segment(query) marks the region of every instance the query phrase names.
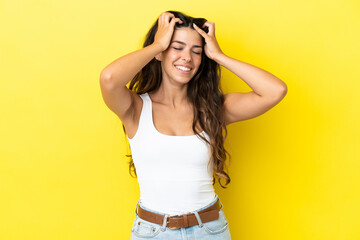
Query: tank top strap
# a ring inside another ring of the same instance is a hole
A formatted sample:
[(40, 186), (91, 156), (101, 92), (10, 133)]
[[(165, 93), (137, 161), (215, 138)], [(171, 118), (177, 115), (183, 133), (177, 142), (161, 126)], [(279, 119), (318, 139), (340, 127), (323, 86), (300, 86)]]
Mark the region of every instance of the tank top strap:
[(133, 139), (138, 138), (138, 135), (141, 135), (145, 133), (149, 133), (150, 130), (151, 132), (151, 121), (152, 115), (151, 100), (149, 97), (148, 93), (144, 93), (139, 95), (142, 99), (143, 101), (142, 108), (138, 125), (138, 128), (134, 138), (130, 139), (131, 140), (135, 140)]
[(148, 93), (144, 93), (139, 96), (142, 98), (143, 102), (142, 111), (141, 110), (140, 120), (145, 124), (149, 125), (150, 119), (151, 121), (152, 114), (151, 99), (149, 97)]

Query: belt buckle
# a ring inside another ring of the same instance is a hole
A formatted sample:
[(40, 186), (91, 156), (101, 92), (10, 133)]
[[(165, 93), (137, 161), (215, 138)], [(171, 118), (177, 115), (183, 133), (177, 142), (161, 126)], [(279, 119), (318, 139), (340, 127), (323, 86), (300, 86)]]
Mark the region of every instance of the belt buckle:
[[(169, 227), (169, 226), (167, 227), (171, 230), (175, 230), (181, 228), (179, 227)], [(171, 217), (175, 217), (177, 218), (182, 215), (176, 215)], [(167, 226), (169, 223), (170, 216), (167, 220)]]
[[(188, 213), (173, 216), (172, 217), (178, 218), (183, 216), (184, 215), (188, 215), (193, 213), (191, 212), (186, 212)], [(175, 230), (180, 228), (182, 227), (167, 227), (171, 230)], [(169, 220), (170, 216), (167, 220), (167, 225), (169, 222)]]

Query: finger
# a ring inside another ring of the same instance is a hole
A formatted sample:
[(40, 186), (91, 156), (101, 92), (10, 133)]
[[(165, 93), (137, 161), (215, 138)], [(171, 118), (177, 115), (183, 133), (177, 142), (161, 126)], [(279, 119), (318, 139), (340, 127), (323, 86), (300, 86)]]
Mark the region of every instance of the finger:
[(209, 35), (213, 35), (214, 37), (215, 33), (215, 24), (212, 22), (206, 21), (203, 25), (204, 28), (205, 26), (208, 27), (209, 31), (208, 32)]
[(174, 14), (170, 12), (164, 12), (162, 13), (164, 16), (167, 15), (174, 16)]
[(207, 34), (194, 23), (193, 24), (193, 25), (195, 29), (199, 34), (205, 38), (207, 37)]
[(160, 15), (159, 20), (159, 24), (165, 24), (166, 22), (166, 16), (169, 14), (166, 12), (164, 12)]
[(171, 15), (167, 14), (165, 14), (164, 19), (164, 23), (168, 23), (172, 20), (170, 20)]
[(171, 21), (170, 18), (175, 16), (173, 15), (175, 14), (173, 14), (169, 12), (164, 12), (162, 13), (162, 17), (163, 21), (162, 22), (163, 24), (168, 23)]
[(169, 23), (173, 25), (175, 25), (176, 22), (179, 22), (181, 25), (183, 22), (180, 18), (176, 18), (174, 17), (172, 18), (171, 19)]
[(176, 18), (179, 19), (179, 23), (183, 23), (183, 22), (180, 18)]
[(179, 18), (173, 18), (170, 23), (172, 23), (174, 26), (176, 22), (183, 23), (183, 21)]
[(158, 23), (159, 25), (162, 24), (163, 16), (163, 14), (161, 14), (158, 18)]

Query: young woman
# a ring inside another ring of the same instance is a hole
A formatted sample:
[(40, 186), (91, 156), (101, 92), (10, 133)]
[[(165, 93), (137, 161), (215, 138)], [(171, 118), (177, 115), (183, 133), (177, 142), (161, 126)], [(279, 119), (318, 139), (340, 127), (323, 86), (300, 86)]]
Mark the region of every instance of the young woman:
[[(215, 37), (215, 24), (203, 18), (194, 18), (177, 11), (168, 11), (161, 14), (148, 32), (142, 49), (130, 53), (113, 61), (101, 73), (100, 80), (101, 90), (105, 103), (120, 119), (130, 145), (132, 159), (129, 165), (129, 170), (134, 169), (140, 188), (140, 198), (135, 209), (135, 218), (131, 232), (131, 239), (230, 239), (229, 225), (223, 211), (223, 207), (213, 187), (216, 176), (220, 185), (224, 188), (220, 180), (224, 179), (227, 185), (230, 181), (230, 176), (224, 171), (229, 167), (225, 163), (227, 151), (223, 147), (227, 134), (226, 125), (261, 115), (279, 103), (287, 91), (286, 84), (275, 76), (259, 68), (227, 56), (220, 48)], [(220, 65), (230, 70), (249, 85), (253, 91), (223, 94), (220, 85)], [(125, 86), (130, 82), (130, 87)]]

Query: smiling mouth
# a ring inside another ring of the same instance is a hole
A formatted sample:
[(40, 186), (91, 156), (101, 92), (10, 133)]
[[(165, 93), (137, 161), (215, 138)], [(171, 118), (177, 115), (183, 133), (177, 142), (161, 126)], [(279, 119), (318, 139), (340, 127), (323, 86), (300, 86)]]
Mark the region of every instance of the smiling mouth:
[(181, 66), (176, 66), (175, 64), (175, 68), (181, 72), (184, 73), (190, 73), (192, 69), (193, 68), (189, 68)]

